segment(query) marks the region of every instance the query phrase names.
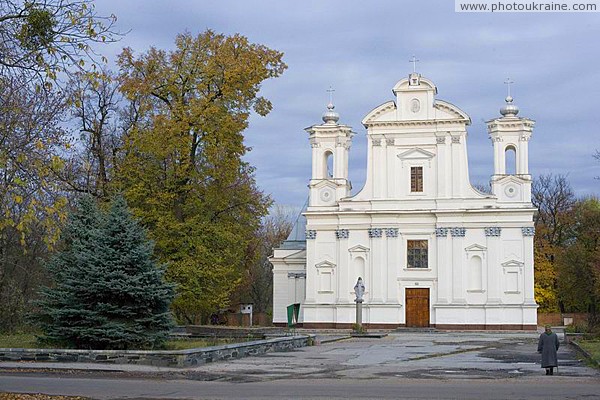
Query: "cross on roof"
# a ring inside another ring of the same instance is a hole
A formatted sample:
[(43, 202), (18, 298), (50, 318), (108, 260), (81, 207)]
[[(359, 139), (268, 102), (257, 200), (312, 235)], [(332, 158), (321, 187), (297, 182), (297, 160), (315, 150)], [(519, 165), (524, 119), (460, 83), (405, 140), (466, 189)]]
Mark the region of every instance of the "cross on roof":
[(412, 63), (413, 63), (413, 73), (416, 73), (416, 63), (420, 61), (421, 60), (416, 59), (415, 55), (413, 55), (411, 60), (408, 61)]
[(333, 104), (333, 92), (335, 92), (335, 88), (334, 90), (332, 87), (331, 85), (327, 91), (329, 94), (329, 103), (332, 104)]
[(511, 96), (510, 85), (514, 83), (516, 83), (510, 79), (512, 78), (507, 78), (507, 80), (503, 83), (507, 85), (508, 95), (509, 96)]

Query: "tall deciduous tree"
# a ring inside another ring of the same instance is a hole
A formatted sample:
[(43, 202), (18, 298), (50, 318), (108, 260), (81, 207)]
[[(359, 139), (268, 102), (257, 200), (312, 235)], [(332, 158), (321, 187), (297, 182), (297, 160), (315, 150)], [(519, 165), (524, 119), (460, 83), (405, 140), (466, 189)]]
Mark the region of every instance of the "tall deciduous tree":
[(135, 115), (134, 122), (124, 139), (124, 157), (117, 170), (118, 181), (135, 211), (150, 228), (162, 260), (169, 263), (168, 277), (178, 285), (178, 295), (174, 303), (174, 309), (178, 316), (188, 322), (195, 322), (199, 316), (206, 317), (216, 309), (227, 306), (230, 295), (239, 285), (243, 269), (255, 261), (256, 255), (247, 251), (260, 225), (260, 217), (266, 214), (270, 201), (256, 186), (252, 167), (241, 159), (248, 149), (244, 144), (243, 133), (252, 110), (264, 116), (271, 110), (271, 102), (258, 95), (262, 81), (281, 75), (286, 66), (282, 61), (282, 53), (251, 43), (241, 35), (226, 36), (207, 31), (195, 37), (188, 33), (176, 36), (176, 50), (168, 52), (153, 48), (135, 58), (132, 49), (125, 49), (118, 59), (121, 72), (122, 90), (134, 105)]
[(532, 202), (539, 211), (534, 218), (536, 234), (534, 241), (535, 250), (534, 255), (535, 261), (535, 287), (536, 299), (542, 311), (565, 311), (565, 307), (558, 293), (558, 285), (555, 262), (557, 255), (571, 237), (569, 228), (572, 223), (572, 209), (576, 201), (575, 196), (566, 176), (549, 174), (540, 176), (534, 180), (532, 187)]
[(0, 77), (0, 295), (3, 305), (0, 309), (0, 331), (18, 328), (23, 316), (27, 301), (44, 278), (39, 260), (57, 240), (60, 226), (64, 223), (66, 200), (54, 172), (61, 169), (64, 162), (62, 155), (68, 145), (66, 132), (60, 127), (60, 121), (65, 114), (66, 106), (61, 96), (45, 91), (36, 91), (31, 88), (26, 77), (18, 76)]
[(109, 186), (114, 174), (114, 166), (121, 147), (121, 136), (122, 132), (121, 117), (122, 112), (119, 103), (122, 99), (118, 91), (119, 84), (111, 72), (106, 70), (96, 72), (80, 72), (74, 74), (69, 84), (71, 96), (71, 110), (74, 118), (73, 123), (80, 133), (78, 143), (70, 151), (66, 167), (58, 174), (68, 190), (81, 193), (88, 193), (98, 198), (109, 198)]
[(49, 265), (56, 286), (45, 290), (43, 298), (39, 301), (37, 318), (43, 331), (42, 341), (77, 348), (111, 349), (154, 348), (161, 345), (167, 337), (171, 322), (169, 304), (173, 296), (173, 287), (163, 281), (164, 270), (153, 260), (153, 244), (147, 240), (145, 232), (132, 218), (123, 197), (114, 200), (108, 213), (102, 213), (97, 207), (94, 199), (86, 195), (79, 203), (79, 207), (73, 214), (64, 232), (64, 246), (55, 256)]
[(7, 76), (25, 73), (39, 83), (47, 84), (57, 79), (60, 73), (71, 71), (75, 68), (82, 68), (89, 62), (94, 62), (97, 56), (92, 45), (96, 43), (109, 42), (118, 39), (120, 35), (113, 29), (116, 17), (98, 15), (92, 0), (0, 0), (0, 75)]
[(556, 266), (558, 277), (558, 286), (559, 294), (567, 309), (572, 312), (588, 312), (590, 324), (600, 328), (600, 276), (596, 273), (598, 260), (600, 259), (600, 200), (593, 198), (578, 201), (573, 210), (573, 222), (569, 227), (571, 239), (567, 242), (557, 258)]

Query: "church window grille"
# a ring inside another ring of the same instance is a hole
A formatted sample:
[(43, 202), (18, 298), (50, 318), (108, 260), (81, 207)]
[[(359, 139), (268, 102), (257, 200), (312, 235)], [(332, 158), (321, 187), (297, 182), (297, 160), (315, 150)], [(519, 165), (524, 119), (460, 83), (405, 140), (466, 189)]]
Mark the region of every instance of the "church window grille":
[(411, 192), (423, 192), (423, 167), (411, 167)]
[(428, 268), (428, 240), (407, 240), (407, 268)]

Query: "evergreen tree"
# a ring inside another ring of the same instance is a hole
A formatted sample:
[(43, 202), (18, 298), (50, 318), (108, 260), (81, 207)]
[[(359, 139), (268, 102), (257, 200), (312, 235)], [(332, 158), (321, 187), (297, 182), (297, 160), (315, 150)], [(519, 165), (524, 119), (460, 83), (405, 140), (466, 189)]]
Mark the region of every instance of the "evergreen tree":
[(163, 281), (164, 270), (152, 259), (153, 245), (146, 237), (146, 233), (132, 217), (123, 198), (117, 197), (107, 213), (101, 213), (92, 197), (84, 197), (71, 217), (63, 235), (63, 247), (49, 263), (48, 268), (55, 281), (55, 287), (43, 289), (42, 298), (38, 303), (39, 311), (35, 317), (43, 331), (40, 341), (52, 344), (78, 348), (109, 349), (157, 348), (165, 341), (172, 323), (169, 306), (174, 294), (174, 288)]

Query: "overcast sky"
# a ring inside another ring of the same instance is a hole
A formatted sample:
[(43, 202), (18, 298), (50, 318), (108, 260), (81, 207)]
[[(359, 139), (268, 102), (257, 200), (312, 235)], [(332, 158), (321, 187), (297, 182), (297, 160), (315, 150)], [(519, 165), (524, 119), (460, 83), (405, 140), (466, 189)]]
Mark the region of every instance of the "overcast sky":
[(487, 184), (493, 169), (492, 147), (483, 121), (497, 117), (506, 95), (506, 77), (513, 79), (512, 93), (521, 115), (537, 120), (530, 144), (530, 172), (535, 176), (544, 173), (567, 174), (578, 195), (600, 194), (600, 163), (592, 157), (595, 149), (600, 149), (600, 111), (596, 110), (600, 89), (600, 13), (513, 13), (509, 14), (455, 13), (453, 0), (408, 1), (398, 0), (320, 0), (316, 1), (258, 0), (96, 0), (98, 12), (117, 15), (119, 30), (130, 31), (118, 44), (111, 44), (104, 52), (113, 62), (122, 47), (131, 47), (139, 54), (151, 47), (172, 49), (176, 34), (187, 30), (194, 35), (208, 29), (227, 34), (241, 33), (253, 41), (283, 52), (288, 68), (282, 76), (264, 83), (261, 94), (273, 101), (273, 111), (266, 117), (253, 116), (244, 137), (252, 150), (246, 158), (255, 167), (258, 185), (279, 204), (301, 206), (306, 199), (311, 169), (310, 148), (304, 127), (319, 123), (328, 101), (327, 88), (335, 88), (334, 101), (342, 123), (352, 126), (356, 134), (350, 156), (350, 176), (355, 192), (364, 185), (366, 163), (366, 132), (360, 122), (367, 113), (380, 104), (393, 99), (392, 86), (413, 70), (409, 60), (414, 53), (419, 60), (417, 71), (438, 85), (438, 98), (455, 104), (470, 115), (473, 124), (468, 128), (468, 153), (471, 182)]

